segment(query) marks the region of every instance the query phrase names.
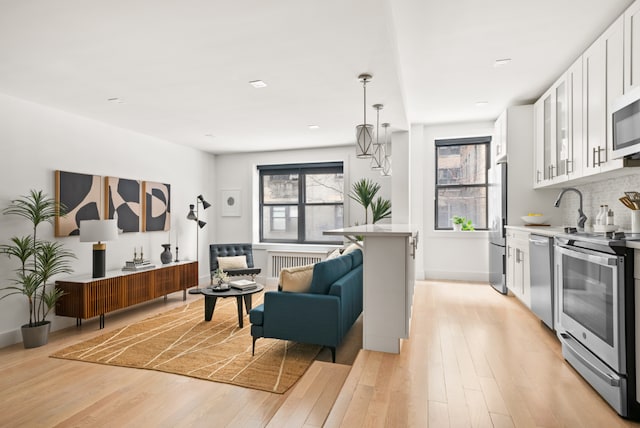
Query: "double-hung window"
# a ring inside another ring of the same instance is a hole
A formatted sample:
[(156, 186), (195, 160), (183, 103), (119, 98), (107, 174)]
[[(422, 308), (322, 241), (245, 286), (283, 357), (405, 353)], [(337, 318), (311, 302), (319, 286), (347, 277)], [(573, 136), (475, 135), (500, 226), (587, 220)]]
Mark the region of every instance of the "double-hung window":
[(436, 160), (435, 217), (435, 230), (442, 230), (452, 229), (452, 216), (460, 216), (472, 221), (475, 229), (487, 229), (487, 205), (488, 173), (490, 151), (489, 146), (492, 137), (479, 137), (435, 140)]
[(344, 207), (344, 182), (342, 162), (319, 163), (266, 165), (258, 166), (260, 178), (260, 242), (301, 243), (338, 243), (336, 236), (323, 236), (323, 231), (343, 227)]

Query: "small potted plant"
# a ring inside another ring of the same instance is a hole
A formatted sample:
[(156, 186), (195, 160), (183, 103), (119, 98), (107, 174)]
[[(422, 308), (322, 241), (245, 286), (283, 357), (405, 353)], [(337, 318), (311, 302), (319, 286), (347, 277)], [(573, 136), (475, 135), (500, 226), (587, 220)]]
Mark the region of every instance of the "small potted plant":
[(471, 231), (475, 230), (471, 220), (467, 220), (465, 217), (461, 216), (453, 216), (452, 220), (453, 226), (453, 230), (456, 231)]
[(223, 286), (224, 283), (227, 282), (229, 277), (227, 273), (222, 270), (223, 269), (218, 268), (214, 273), (214, 278), (216, 278), (219, 287)]

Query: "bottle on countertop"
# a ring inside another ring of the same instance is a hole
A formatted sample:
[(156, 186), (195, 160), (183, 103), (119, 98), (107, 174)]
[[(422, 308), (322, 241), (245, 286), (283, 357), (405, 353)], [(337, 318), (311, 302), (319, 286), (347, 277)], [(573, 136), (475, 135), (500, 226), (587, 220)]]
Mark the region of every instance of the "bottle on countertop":
[(609, 209), (607, 214), (607, 218), (606, 225), (614, 225), (614, 214), (612, 210), (610, 209)]
[(595, 225), (602, 225), (604, 224), (603, 219), (604, 216), (606, 216), (606, 214), (604, 211), (604, 205), (600, 205), (600, 207), (595, 219)]

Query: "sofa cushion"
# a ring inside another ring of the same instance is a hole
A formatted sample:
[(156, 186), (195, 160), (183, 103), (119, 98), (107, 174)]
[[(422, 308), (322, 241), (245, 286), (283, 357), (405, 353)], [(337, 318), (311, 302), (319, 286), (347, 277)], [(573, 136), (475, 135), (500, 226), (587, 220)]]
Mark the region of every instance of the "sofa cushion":
[(344, 256), (344, 255), (333, 259), (323, 261), (315, 264), (313, 271), (313, 277), (310, 289), (310, 293), (319, 294), (328, 294), (331, 285), (339, 278), (346, 274), (352, 268), (352, 257), (348, 255)]
[(341, 254), (341, 253), (340, 249), (336, 249), (331, 252), (330, 252), (326, 258), (326, 260), (328, 260), (336, 258), (340, 256)]
[(307, 265), (289, 268), (285, 268), (280, 271), (279, 282), (282, 291), (287, 292), (302, 292), (304, 293), (309, 292), (313, 276), (313, 272), (314, 264)]
[(352, 268), (359, 266), (363, 263), (363, 255), (361, 249), (357, 249), (353, 251), (348, 254), (352, 257)]
[(247, 260), (245, 254), (240, 256), (218, 257), (218, 262), (219, 268), (223, 270), (223, 271), (237, 269), (247, 269)]

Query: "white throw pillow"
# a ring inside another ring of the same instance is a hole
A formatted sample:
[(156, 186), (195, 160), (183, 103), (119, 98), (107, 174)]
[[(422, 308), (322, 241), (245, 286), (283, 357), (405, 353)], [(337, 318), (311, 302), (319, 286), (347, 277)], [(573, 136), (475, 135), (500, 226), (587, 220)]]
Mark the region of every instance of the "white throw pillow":
[(282, 291), (289, 292), (297, 292), (304, 293), (309, 292), (313, 276), (313, 272), (314, 264), (313, 264), (289, 268), (285, 268), (280, 271), (279, 282)]
[(342, 255), (345, 255), (350, 253), (356, 250), (360, 249), (360, 248), (357, 244), (353, 243), (346, 247), (346, 248), (342, 253)]
[(340, 249), (336, 249), (330, 253), (326, 258), (326, 260), (328, 260), (339, 257), (341, 254)]
[(224, 271), (236, 269), (247, 269), (246, 254), (241, 256), (219, 257), (217, 259), (219, 268)]

